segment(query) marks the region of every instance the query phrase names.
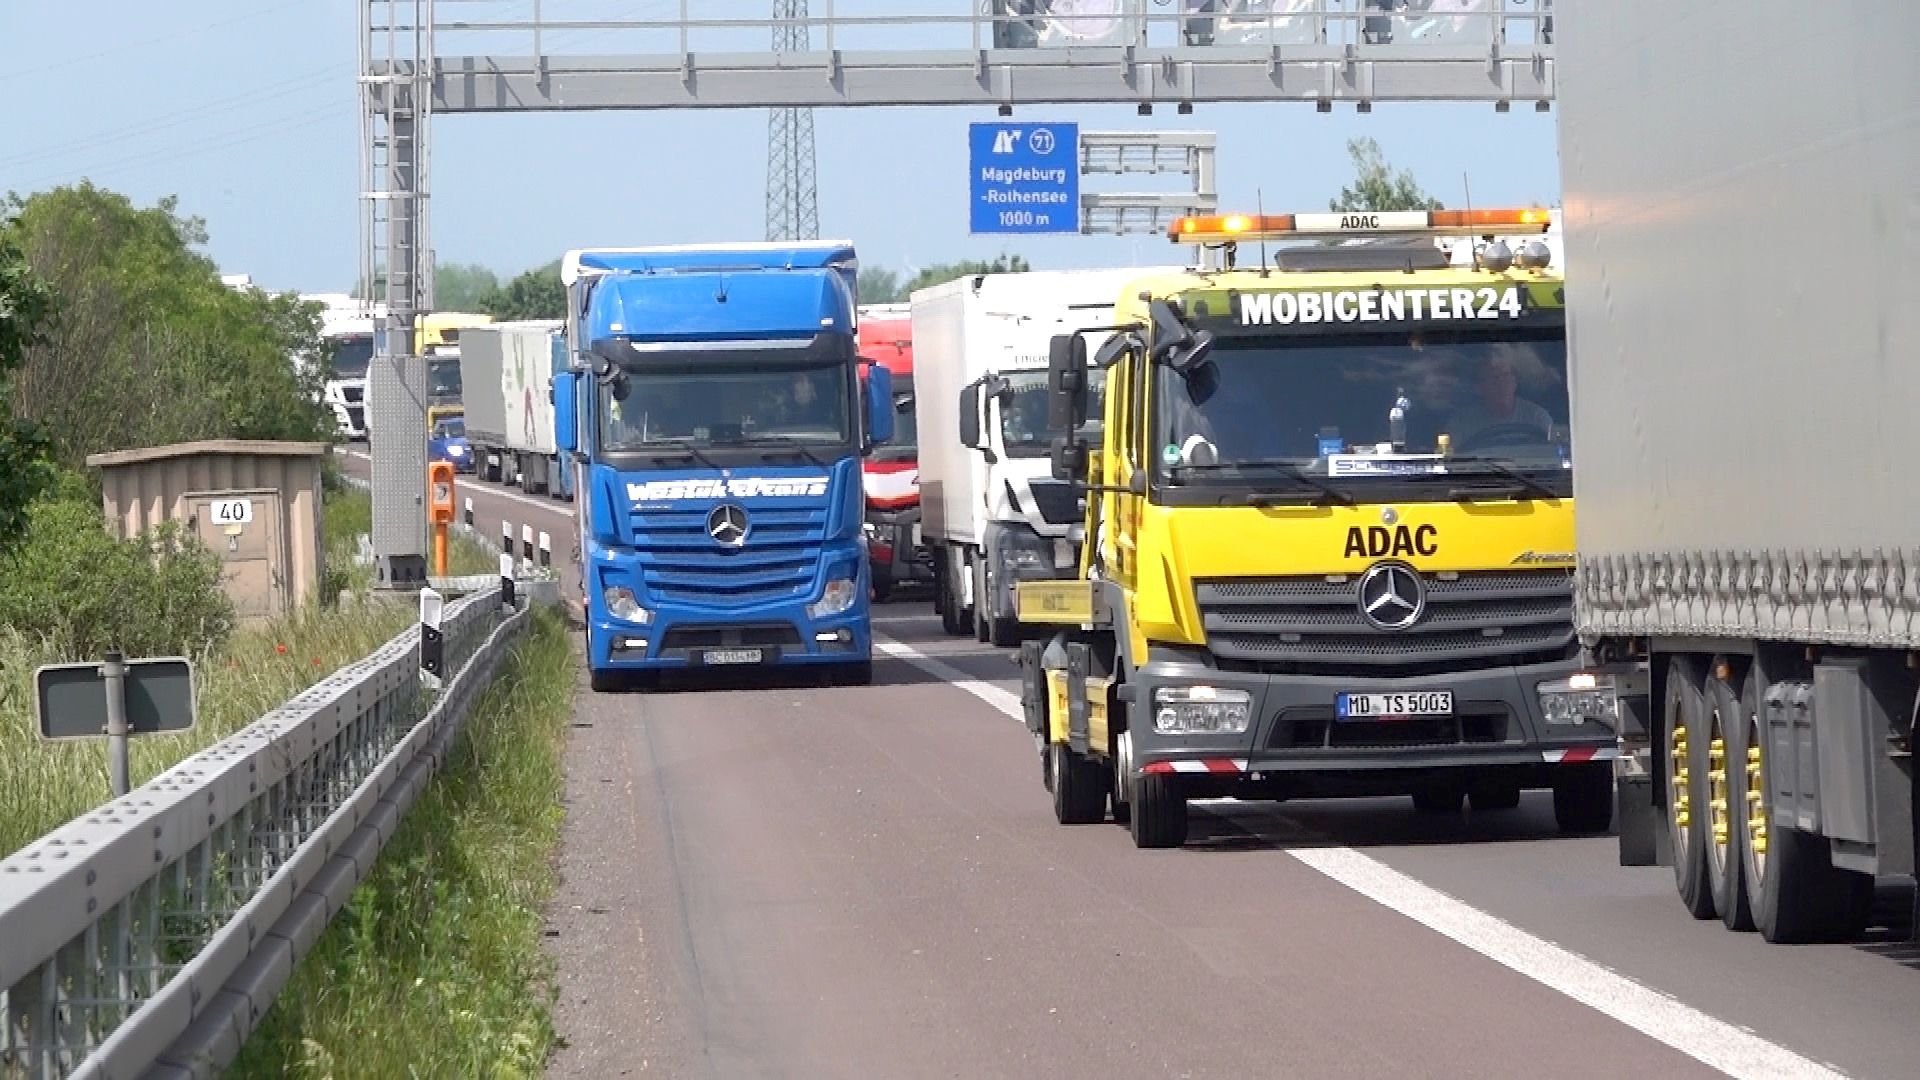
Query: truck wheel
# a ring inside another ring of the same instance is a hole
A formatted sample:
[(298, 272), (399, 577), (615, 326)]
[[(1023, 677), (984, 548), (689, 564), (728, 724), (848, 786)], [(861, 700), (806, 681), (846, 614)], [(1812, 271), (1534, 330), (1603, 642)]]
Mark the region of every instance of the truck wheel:
[(1740, 854), (1754, 925), (1768, 943), (1796, 944), (1843, 940), (1856, 936), (1864, 927), (1870, 914), (1874, 885), (1872, 876), (1833, 867), (1826, 838), (1774, 824), (1769, 752), (1759, 722), (1766, 679), (1758, 663), (1750, 665), (1742, 687), (1742, 719), (1734, 762), (1745, 761), (1744, 784), (1734, 784), (1746, 813), (1735, 815), (1736, 825), (1743, 824)]
[(1601, 833), (1607, 831), (1612, 823), (1614, 804), (1611, 762), (1589, 762), (1558, 767), (1553, 781), (1553, 796), (1556, 824), (1563, 833), (1573, 835)]
[[(1744, 808), (1746, 789), (1746, 727), (1743, 703), (1731, 686), (1717, 675), (1707, 680), (1705, 700), (1709, 741), (1707, 848), (1710, 885), (1716, 909), (1727, 929), (1743, 933), (1754, 928), (1743, 855), (1747, 818)], [(1712, 670), (1719, 673), (1726, 658), (1714, 657)]]
[(1185, 844), (1188, 833), (1188, 811), (1187, 800), (1177, 786), (1174, 777), (1156, 774), (1142, 774), (1131, 783), (1129, 829), (1136, 848), (1175, 848)]
[(1052, 793), (1056, 820), (1063, 825), (1095, 824), (1104, 820), (1107, 806), (1107, 771), (1097, 763), (1074, 752), (1065, 743), (1051, 743), (1050, 748), (1053, 780)]
[(888, 601), (893, 591), (893, 582), (890, 576), (879, 574), (874, 574), (872, 580), (873, 591), (876, 602), (884, 603)]
[(987, 577), (984, 559), (972, 564), (971, 570), (973, 577), (973, 596), (974, 602), (971, 607), (974, 635), (979, 643), (988, 643), (992, 637), (989, 623), (989, 613), (991, 609), (986, 590)]
[(1697, 919), (1710, 919), (1716, 914), (1708, 878), (1705, 820), (1707, 755), (1701, 680), (1696, 663), (1684, 657), (1672, 657), (1668, 661), (1661, 727), (1666, 783), (1665, 813), (1677, 892), (1687, 910)]
[(852, 664), (836, 665), (833, 674), (833, 684), (839, 686), (867, 686), (873, 683), (873, 662), (869, 660)]

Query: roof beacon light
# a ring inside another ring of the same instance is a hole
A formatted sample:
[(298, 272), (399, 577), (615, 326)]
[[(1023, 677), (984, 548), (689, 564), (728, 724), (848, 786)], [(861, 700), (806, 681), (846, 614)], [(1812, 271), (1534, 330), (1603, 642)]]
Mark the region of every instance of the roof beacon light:
[(1481, 235), (1493, 233), (1546, 233), (1551, 225), (1551, 211), (1544, 208), (1506, 209), (1305, 213), (1272, 215), (1229, 214), (1179, 217), (1169, 226), (1169, 239), (1175, 243), (1217, 243), (1308, 236), (1454, 235)]

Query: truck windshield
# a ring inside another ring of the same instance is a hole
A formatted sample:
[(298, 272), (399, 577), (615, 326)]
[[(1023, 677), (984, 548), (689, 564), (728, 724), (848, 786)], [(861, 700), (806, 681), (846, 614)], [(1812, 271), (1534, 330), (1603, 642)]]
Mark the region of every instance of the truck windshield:
[(437, 356), (429, 359), (429, 396), (435, 398), (458, 398), (462, 391), (461, 372), (458, 354), (451, 356)]
[(371, 334), (337, 337), (330, 341), (333, 351), (330, 369), (330, 378), (337, 380), (363, 379), (367, 376), (373, 352), (373, 339)]
[(1562, 330), (1492, 338), (1437, 333), (1393, 337), (1358, 335), (1339, 339), (1221, 341), (1204, 365), (1184, 376), (1165, 367), (1156, 370), (1152, 454), (1173, 484), (1263, 486), (1261, 473), (1300, 472), (1360, 491), (1381, 483), (1417, 486), (1410, 498), (1448, 499), (1463, 475), (1488, 474), (1570, 489), (1566, 352)]
[(658, 447), (718, 447), (760, 444), (845, 446), (853, 441), (850, 370), (846, 362), (765, 369), (718, 367), (707, 370), (631, 368), (627, 374), (627, 393), (622, 401), (604, 386), (599, 391), (604, 451), (641, 451)]
[[(1048, 455), (1056, 432), (1049, 427), (1047, 383), (1048, 375), (1044, 370), (1005, 373), (1008, 388), (999, 403), (1002, 444), (1008, 456), (1019, 458), (1044, 457)], [(1105, 377), (1104, 369), (1089, 369), (1088, 416), (1100, 417)]]
[(914, 461), (917, 451), (917, 425), (911, 376), (894, 376), (893, 385), (894, 413), (894, 433), (887, 443), (875, 446), (871, 457), (877, 461)]

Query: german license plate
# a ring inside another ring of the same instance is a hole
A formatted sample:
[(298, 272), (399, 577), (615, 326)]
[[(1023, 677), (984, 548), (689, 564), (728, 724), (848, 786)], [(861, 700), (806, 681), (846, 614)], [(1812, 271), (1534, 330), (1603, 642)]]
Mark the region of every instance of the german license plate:
[(1355, 719), (1381, 717), (1434, 716), (1452, 715), (1454, 709), (1452, 692), (1443, 690), (1399, 693), (1344, 693), (1336, 695), (1336, 715), (1343, 719)]
[(756, 648), (747, 649), (715, 649), (705, 651), (702, 655), (703, 663), (711, 665), (756, 664), (763, 660), (763, 650)]

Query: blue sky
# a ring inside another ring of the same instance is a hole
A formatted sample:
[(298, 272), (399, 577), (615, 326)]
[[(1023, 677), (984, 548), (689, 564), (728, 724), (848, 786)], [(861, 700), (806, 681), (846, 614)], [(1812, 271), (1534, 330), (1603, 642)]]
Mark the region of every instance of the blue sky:
[[(209, 225), (209, 252), (228, 273), (249, 273), (266, 288), (327, 291), (349, 288), (357, 272), (356, 0), (91, 0), (0, 0), (0, 190), (29, 192), (88, 178), (146, 205), (169, 193)], [(765, 111), (696, 111), (438, 117), (433, 132), (433, 242), (441, 261), (478, 262), (505, 276), (584, 245), (758, 239), (764, 232)], [(1501, 116), (1488, 104), (1379, 105), (1367, 116), (1346, 105), (1321, 115), (1310, 104), (1198, 105), (1191, 116), (1136, 117), (1132, 108), (1022, 107), (1015, 119), (1077, 121), (1088, 127), (1214, 130), (1219, 136), (1218, 177), (1223, 209), (1252, 209), (1258, 191), (1268, 212), (1321, 208), (1351, 178), (1345, 140), (1371, 134), (1393, 164), (1411, 168), (1428, 191), (1453, 206), (1462, 203), (1462, 173), (1469, 172), (1475, 205), (1558, 203), (1555, 115), (1521, 107)], [(991, 109), (821, 109), (815, 115), (822, 234), (854, 239), (864, 264), (901, 267), (1018, 251), (1042, 268), (1182, 261), (1159, 237), (991, 237), (967, 235), (967, 124), (995, 118)], [(967, 10), (966, 0), (841, 0), (836, 9)], [(677, 0), (605, 1), (599, 6), (658, 18), (677, 10)], [(696, 0), (716, 8), (767, 8), (762, 0)]]

